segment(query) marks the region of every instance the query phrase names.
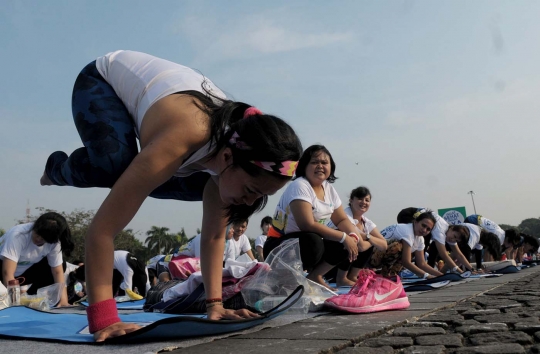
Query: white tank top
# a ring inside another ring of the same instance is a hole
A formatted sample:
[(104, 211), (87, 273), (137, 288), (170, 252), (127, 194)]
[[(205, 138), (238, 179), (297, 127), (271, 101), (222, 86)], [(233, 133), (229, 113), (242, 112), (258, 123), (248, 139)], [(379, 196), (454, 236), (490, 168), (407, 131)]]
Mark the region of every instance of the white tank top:
[[(177, 92), (192, 90), (206, 94), (202, 88), (203, 82), (205, 90), (220, 98), (226, 98), (226, 95), (209, 80), (199, 73), (188, 67), (140, 52), (120, 50), (105, 55), (96, 59), (96, 68), (102, 76), (112, 87), (127, 109), (134, 121), (137, 135), (140, 136), (140, 130), (144, 116), (148, 109), (160, 99)], [(184, 163), (175, 175), (181, 177), (187, 176), (199, 171), (207, 172), (216, 175), (212, 171), (200, 169), (195, 163), (208, 155), (212, 148), (210, 142), (194, 153)]]

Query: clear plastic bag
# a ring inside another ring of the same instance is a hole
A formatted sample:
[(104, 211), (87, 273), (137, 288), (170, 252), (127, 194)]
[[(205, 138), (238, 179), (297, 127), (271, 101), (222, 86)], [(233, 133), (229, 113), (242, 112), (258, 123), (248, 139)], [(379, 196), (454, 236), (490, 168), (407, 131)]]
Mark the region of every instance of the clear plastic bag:
[(20, 302), (22, 306), (24, 306), (39, 310), (46, 311), (50, 309), (48, 300), (45, 296), (35, 295), (29, 295), (25, 293), (21, 295)]
[(322, 307), (325, 300), (337, 294), (327, 288), (307, 279), (303, 270), (300, 254), (300, 249), (298, 239), (291, 239), (284, 242), (274, 249), (268, 256), (265, 262), (269, 264), (269, 267), (262, 267), (254, 274), (252, 278), (245, 283), (241, 291), (243, 297), (246, 304), (261, 311), (266, 311), (285, 299), (289, 295), (300, 285), (304, 285), (304, 294), (301, 300), (296, 303), (288, 312), (305, 313), (312, 311), (319, 311)]
[(8, 295), (7, 289), (0, 281), (0, 310), (9, 306)]
[(43, 297), (47, 299), (48, 307), (51, 308), (55, 307), (60, 301), (65, 285), (64, 283), (54, 283), (52, 285), (38, 289), (37, 294), (38, 297)]

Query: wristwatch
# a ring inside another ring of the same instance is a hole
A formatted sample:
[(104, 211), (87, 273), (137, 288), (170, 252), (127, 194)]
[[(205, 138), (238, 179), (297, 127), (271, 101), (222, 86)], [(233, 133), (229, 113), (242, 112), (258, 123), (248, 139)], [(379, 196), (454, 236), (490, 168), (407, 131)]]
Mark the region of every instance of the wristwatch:
[(371, 237), (371, 236), (368, 232), (366, 235), (366, 240), (369, 241)]

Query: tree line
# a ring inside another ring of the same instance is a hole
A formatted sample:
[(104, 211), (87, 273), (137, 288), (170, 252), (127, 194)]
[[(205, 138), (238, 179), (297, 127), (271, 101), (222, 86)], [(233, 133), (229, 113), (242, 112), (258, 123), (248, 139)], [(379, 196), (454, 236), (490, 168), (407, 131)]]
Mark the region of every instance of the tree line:
[(522, 220), (518, 226), (514, 226), (507, 224), (498, 224), (503, 230), (507, 230), (511, 228), (515, 228), (520, 232), (533, 236), (540, 239), (540, 218), (529, 218)]
[[(146, 238), (144, 243), (137, 239), (136, 234), (132, 229), (125, 229), (115, 236), (114, 242), (115, 250), (124, 250), (129, 252), (139, 259), (145, 262), (152, 257), (159, 254), (167, 254), (187, 243), (194, 236), (188, 237), (183, 227), (178, 233), (171, 233), (168, 227), (163, 227), (153, 226), (146, 233)], [(84, 240), (90, 224), (95, 214), (94, 211), (81, 210), (77, 209), (69, 213), (59, 212), (55, 210), (37, 207), (38, 214), (29, 216), (28, 220), (18, 220), (18, 224), (35, 221), (42, 214), (48, 212), (56, 212), (65, 217), (70, 229), (75, 248), (70, 256), (65, 258), (66, 261), (71, 262), (75, 260), (80, 260), (84, 261), (85, 245)], [(0, 229), (0, 237), (7, 231), (4, 229)], [(201, 232), (198, 228), (197, 234)]]

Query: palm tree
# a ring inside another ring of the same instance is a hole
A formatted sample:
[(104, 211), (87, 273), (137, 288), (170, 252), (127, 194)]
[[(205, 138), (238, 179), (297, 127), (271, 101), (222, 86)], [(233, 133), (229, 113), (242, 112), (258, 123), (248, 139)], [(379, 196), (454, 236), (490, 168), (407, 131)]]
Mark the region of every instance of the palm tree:
[(171, 249), (175, 239), (175, 236), (168, 233), (169, 228), (163, 227), (152, 226), (150, 230), (145, 233), (149, 236), (145, 239), (145, 243), (149, 249), (157, 254), (162, 254), (162, 249), (164, 253), (165, 252)]
[(179, 248), (183, 246), (184, 244), (188, 243), (189, 238), (187, 236), (185, 232), (184, 228), (182, 228), (181, 231), (174, 235), (174, 242), (172, 246), (173, 249)]

